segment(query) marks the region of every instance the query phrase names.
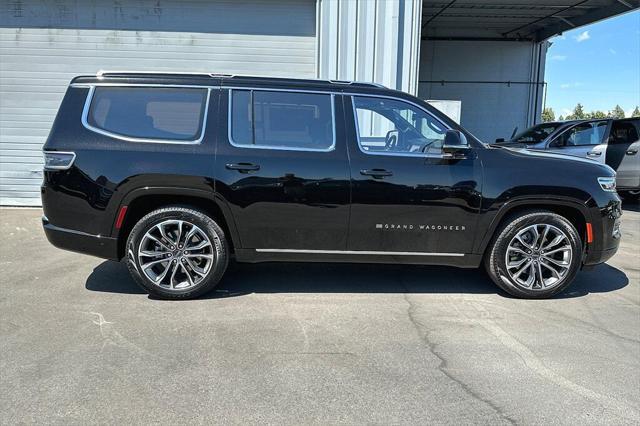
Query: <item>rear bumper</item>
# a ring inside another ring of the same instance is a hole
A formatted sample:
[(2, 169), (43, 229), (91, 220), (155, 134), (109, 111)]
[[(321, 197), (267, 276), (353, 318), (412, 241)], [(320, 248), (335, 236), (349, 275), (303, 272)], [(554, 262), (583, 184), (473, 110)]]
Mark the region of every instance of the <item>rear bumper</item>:
[(45, 233), (48, 240), (51, 244), (58, 248), (112, 260), (118, 260), (118, 250), (117, 239), (97, 235), (93, 235), (78, 231), (58, 227), (50, 223), (47, 217), (43, 216), (42, 220)]

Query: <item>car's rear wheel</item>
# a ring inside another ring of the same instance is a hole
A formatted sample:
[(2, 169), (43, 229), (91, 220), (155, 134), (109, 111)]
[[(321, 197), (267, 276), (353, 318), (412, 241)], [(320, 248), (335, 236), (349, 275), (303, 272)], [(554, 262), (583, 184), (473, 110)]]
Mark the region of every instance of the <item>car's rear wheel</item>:
[(525, 298), (543, 298), (550, 297), (564, 290), (573, 280), (581, 265), (582, 243), (576, 228), (565, 218), (549, 211), (531, 211), (511, 218), (499, 229), (490, 246), (485, 261), (487, 272), (496, 284), (513, 296)]
[(142, 218), (132, 229), (127, 242), (127, 262), (130, 273), (145, 290), (154, 296), (167, 299), (185, 299), (197, 297), (211, 290), (219, 282), (227, 267), (229, 255), (227, 242), (223, 231), (217, 223), (203, 212), (186, 207), (172, 206), (153, 211)]

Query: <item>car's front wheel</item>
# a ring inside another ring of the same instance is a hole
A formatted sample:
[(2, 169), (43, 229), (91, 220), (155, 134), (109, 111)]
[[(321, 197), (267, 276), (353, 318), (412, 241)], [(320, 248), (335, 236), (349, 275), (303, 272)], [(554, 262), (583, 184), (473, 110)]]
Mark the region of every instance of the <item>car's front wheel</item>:
[(127, 262), (130, 273), (138, 283), (150, 294), (165, 299), (185, 299), (197, 297), (209, 291), (219, 282), (227, 267), (229, 255), (228, 247), (223, 230), (217, 223), (203, 212), (186, 207), (172, 206), (153, 211), (142, 218), (132, 229), (127, 242)]
[(530, 211), (510, 219), (499, 229), (490, 246), (485, 261), (487, 272), (496, 284), (513, 296), (525, 298), (543, 298), (550, 297), (562, 291), (573, 281), (581, 263), (582, 246), (581, 239), (576, 229), (566, 218), (548, 211)]

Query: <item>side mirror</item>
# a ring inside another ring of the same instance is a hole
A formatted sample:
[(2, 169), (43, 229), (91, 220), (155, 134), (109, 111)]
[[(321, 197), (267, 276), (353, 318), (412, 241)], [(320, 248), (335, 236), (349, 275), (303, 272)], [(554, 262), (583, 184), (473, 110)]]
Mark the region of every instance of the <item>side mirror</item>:
[(445, 135), (444, 142), (442, 148), (442, 152), (445, 154), (453, 154), (458, 153), (461, 151), (468, 150), (470, 147), (468, 142), (464, 134), (457, 130), (448, 130)]
[(495, 139), (496, 144), (497, 143), (501, 143), (505, 142), (505, 139), (503, 138), (499, 138)]

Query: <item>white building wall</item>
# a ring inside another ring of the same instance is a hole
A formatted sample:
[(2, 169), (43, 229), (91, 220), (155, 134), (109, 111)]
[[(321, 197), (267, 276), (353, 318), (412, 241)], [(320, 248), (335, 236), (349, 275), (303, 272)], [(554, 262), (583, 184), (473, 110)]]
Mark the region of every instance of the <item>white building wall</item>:
[(416, 95), (417, 81), (422, 0), (318, 0), (317, 7), (318, 24), (317, 39), (318, 47), (317, 72), (318, 78), (375, 82)]
[(502, 41), (466, 40), (422, 40), (418, 97), (427, 100), (462, 100), (461, 124), (485, 142), (493, 142), (497, 137), (509, 138), (516, 126), (521, 130), (539, 121), (544, 93), (543, 81), (546, 50), (546, 43)]

